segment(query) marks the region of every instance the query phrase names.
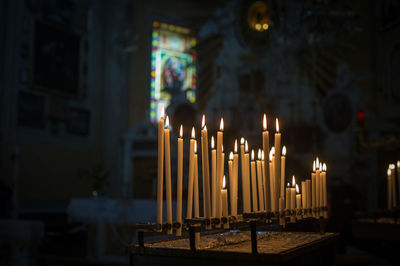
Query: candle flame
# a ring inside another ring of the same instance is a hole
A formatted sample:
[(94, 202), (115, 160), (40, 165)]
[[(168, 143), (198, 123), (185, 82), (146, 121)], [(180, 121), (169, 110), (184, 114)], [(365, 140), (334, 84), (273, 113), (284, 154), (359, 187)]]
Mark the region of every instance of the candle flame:
[(321, 171), (322, 169), (322, 163), (320, 161), (319, 168)]
[(197, 141), (195, 141), (194, 144), (194, 152), (197, 153)]
[(296, 183), (295, 181), (295, 177), (293, 174), (292, 179), (292, 187), (295, 187)]
[(221, 144), (222, 152), (224, 152), (224, 146), (222, 145)]
[(397, 161), (397, 167), (400, 168), (400, 161)]
[(279, 122), (277, 117), (276, 120), (276, 132), (279, 132)]
[(207, 131), (207, 127), (206, 124), (203, 128), (203, 130)]
[(313, 172), (317, 171), (316, 170), (316, 163), (314, 159), (313, 164)]
[(266, 130), (267, 130), (267, 121), (266, 114), (264, 114), (263, 117), (263, 129)]
[(283, 146), (282, 151), (282, 155), (285, 156), (286, 156), (286, 146)]
[(290, 188), (290, 182), (287, 183), (287, 188)]
[(170, 117), (166, 116), (165, 124), (165, 128), (169, 128), (169, 118)]
[(317, 156), (316, 161), (316, 167), (318, 170), (319, 167), (319, 163), (320, 165), (319, 160), (319, 159)]
[(274, 145), (271, 149), (271, 151), (274, 157), (275, 153), (275, 148)]
[(234, 148), (234, 152), (237, 153), (238, 152), (237, 143), (237, 139), (235, 139)]
[(262, 158), (263, 162), (264, 160), (264, 151), (261, 152)]
[(205, 116), (203, 113), (202, 120), (202, 128), (206, 127), (205, 126)]
[(300, 193), (298, 184), (296, 184), (296, 193), (299, 194)]
[(183, 136), (183, 125), (181, 125), (180, 128), (180, 138), (184, 137)]
[(254, 149), (252, 149), (251, 152), (251, 159), (253, 162), (254, 158)]
[(223, 177), (222, 188), (225, 189), (226, 187), (226, 179), (225, 174)]
[(192, 139), (195, 139), (195, 129), (196, 128), (192, 127), (192, 131), (191, 136)]
[(261, 149), (259, 149), (258, 152), (258, 160), (262, 160), (262, 156)]
[(248, 150), (248, 143), (246, 139), (245, 144), (245, 151), (247, 154)]
[(223, 118), (221, 118), (220, 123), (220, 131), (223, 131), (224, 129), (224, 123)]
[(395, 165), (393, 164), (389, 164), (389, 168), (393, 170), (394, 168), (395, 170)]
[(215, 143), (214, 138), (215, 137), (211, 136), (211, 149), (214, 149), (215, 147)]
[(391, 174), (391, 169), (388, 169), (387, 171), (387, 175), (390, 176)]
[(240, 140), (240, 144), (243, 145), (245, 143), (245, 139), (242, 137)]
[(325, 162), (322, 167), (323, 171), (327, 172), (325, 171), (327, 171), (327, 166)]
[(233, 152), (230, 152), (229, 156), (229, 160), (233, 160)]
[(163, 120), (165, 115), (165, 108), (162, 106), (161, 108), (160, 119)]
[(273, 155), (273, 151), (271, 148), (269, 155), (269, 161), (272, 162)]

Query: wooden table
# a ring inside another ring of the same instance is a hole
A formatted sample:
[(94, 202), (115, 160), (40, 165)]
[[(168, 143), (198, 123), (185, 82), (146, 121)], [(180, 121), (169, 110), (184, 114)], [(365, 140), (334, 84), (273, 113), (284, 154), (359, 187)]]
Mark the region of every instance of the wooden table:
[(216, 265), (289, 265), (334, 265), (335, 261), (335, 243), (339, 236), (337, 233), (326, 233), (322, 234), (318, 233), (294, 232), (257, 232), (257, 254), (252, 253), (250, 232), (231, 232), (227, 232), (210, 234), (201, 236), (201, 240), (195, 251), (190, 250), (189, 245), (189, 241), (187, 237), (177, 239), (160, 241), (147, 243), (142, 247), (138, 245), (132, 245), (130, 248), (130, 265), (188, 265), (192, 266), (199, 265), (205, 266)]

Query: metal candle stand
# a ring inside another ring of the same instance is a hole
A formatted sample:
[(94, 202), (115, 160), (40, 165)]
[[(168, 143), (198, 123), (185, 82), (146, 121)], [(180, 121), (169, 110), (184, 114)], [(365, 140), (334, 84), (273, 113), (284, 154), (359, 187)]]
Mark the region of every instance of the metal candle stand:
[[(189, 234), (190, 249), (196, 252), (196, 240), (195, 233), (204, 232), (211, 232), (217, 230), (225, 231), (228, 230), (250, 230), (252, 253), (257, 255), (257, 226), (278, 225), (280, 218), (285, 220), (285, 224), (290, 222), (290, 217), (298, 215), (302, 213), (310, 215), (310, 217), (303, 217), (300, 221), (310, 221), (315, 225), (319, 226), (320, 232), (324, 234), (325, 224), (325, 220), (321, 214), (320, 218), (312, 217), (313, 213), (322, 213), (327, 210), (327, 207), (320, 207), (313, 210), (307, 209), (298, 211), (294, 210), (287, 210), (283, 212), (261, 212), (243, 213), (242, 215), (217, 218), (205, 219), (207, 218), (200, 218), (184, 219), (183, 224), (175, 222), (172, 224), (167, 223), (161, 224), (152, 223), (138, 224), (135, 227), (138, 232), (138, 242), (140, 247), (144, 247), (144, 238), (154, 236), (168, 235), (167, 230), (172, 228), (175, 229), (182, 227), (182, 231), (187, 231)], [(216, 227), (220, 225), (229, 225), (229, 229)]]

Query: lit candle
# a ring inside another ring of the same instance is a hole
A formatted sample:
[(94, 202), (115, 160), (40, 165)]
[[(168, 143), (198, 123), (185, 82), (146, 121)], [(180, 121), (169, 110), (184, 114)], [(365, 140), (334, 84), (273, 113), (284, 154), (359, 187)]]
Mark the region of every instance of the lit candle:
[(198, 172), (198, 164), (197, 145), (197, 141), (195, 141), (194, 148), (195, 153), (194, 156), (194, 216), (195, 218), (199, 218), (200, 217), (199, 212), (199, 191)]
[(321, 207), (320, 200), (320, 169), (319, 167), (320, 165), (318, 157), (316, 159), (316, 179), (315, 177), (316, 183), (316, 209), (317, 207), (316, 213), (316, 217), (319, 218), (320, 216), (320, 205)]
[(194, 146), (196, 141), (195, 140), (195, 130), (193, 126), (192, 130), (190, 142), (189, 153), (189, 163), (188, 184), (188, 190), (187, 211), (187, 219), (191, 219), (192, 217), (193, 197), (193, 182), (194, 176), (193, 178), (194, 172), (194, 166), (195, 162), (194, 161), (195, 157), (195, 153)]
[(234, 207), (234, 211), (231, 215), (237, 216), (237, 212), (238, 194), (238, 159), (239, 161), (238, 151), (237, 140), (235, 140), (234, 150), (233, 161), (233, 180), (235, 185), (234, 188), (234, 199), (233, 203)]
[(302, 205), (301, 199), (301, 195), (300, 193), (298, 184), (296, 184), (296, 213), (297, 213), (296, 217), (298, 220), (302, 219), (301, 211)]
[(182, 225), (183, 227), (182, 220), (182, 195), (183, 173), (183, 127), (181, 124), (180, 128), (178, 140), (178, 151), (177, 172), (177, 207), (176, 209), (177, 221), (180, 225), (180, 226), (176, 231), (176, 235), (179, 236), (182, 234)]
[(167, 223), (171, 225), (170, 229), (167, 230), (168, 234), (172, 234), (173, 233), (172, 224), (172, 200), (171, 179), (171, 170), (170, 149), (170, 137), (169, 122), (169, 118), (167, 115), (165, 122), (164, 134), (165, 152), (165, 174), (166, 190), (167, 212)]
[(271, 203), (270, 204), (271, 208), (271, 212), (275, 213), (274, 212), (276, 211), (275, 206), (275, 187), (274, 168), (274, 147), (272, 147), (269, 154), (269, 159), (270, 159), (269, 163), (270, 183), (270, 199)]
[(281, 178), (281, 134), (279, 128), (279, 122), (277, 117), (276, 120), (276, 132), (274, 138), (275, 142), (274, 143), (275, 150), (274, 161), (275, 159), (274, 166), (274, 172), (275, 174), (274, 179), (274, 183), (275, 189), (274, 187), (275, 197), (275, 209), (277, 209), (278, 199), (279, 199), (281, 184), (280, 186)]
[(214, 138), (212, 135), (211, 140), (211, 145), (212, 165), (212, 216), (215, 217), (216, 217), (216, 210), (217, 212), (216, 206), (217, 202), (216, 198), (217, 192), (216, 193), (217, 187), (217, 177), (216, 156), (216, 152)]
[(250, 164), (251, 170), (251, 176), (252, 194), (252, 208), (253, 212), (257, 212), (258, 210), (257, 188), (257, 182), (256, 169), (256, 165), (254, 155), (254, 150), (251, 150), (251, 160)]
[(246, 139), (245, 143), (244, 162), (244, 171), (245, 175), (243, 179), (244, 179), (245, 189), (244, 199), (245, 203), (245, 207), (244, 212), (249, 213), (251, 212), (251, 206), (250, 187), (250, 171), (249, 166), (250, 162), (249, 162), (248, 143)]
[[(219, 175), (219, 176), (223, 177), (224, 175), (224, 167), (225, 157), (224, 148), (222, 145), (222, 156), (221, 154), (222, 164), (221, 171)], [(223, 210), (222, 207), (222, 197), (220, 193), (220, 200), (219, 202), (220, 206), (219, 211), (220, 209), (219, 216), (220, 218), (222, 215)], [(220, 183), (222, 186), (222, 179), (221, 177), (221, 183)]]
[(301, 190), (302, 192), (301, 197), (302, 201), (301, 199), (302, 207), (302, 216), (305, 217), (306, 217), (305, 211), (307, 206), (306, 200), (307, 196), (306, 181), (302, 181), (301, 184)]
[(162, 230), (162, 225), (163, 219), (162, 215), (163, 203), (163, 178), (164, 172), (163, 174), (164, 164), (164, 118), (164, 108), (161, 108), (161, 115), (158, 121), (158, 161), (157, 182), (157, 223), (160, 227), (160, 230)]
[(320, 211), (319, 215), (322, 216), (323, 216), (323, 213), (322, 208), (324, 207), (323, 196), (324, 198), (323, 193), (323, 182), (322, 178), (323, 180), (322, 173), (322, 164), (320, 161), (319, 167), (320, 173), (319, 177), (320, 175), (319, 188), (319, 199), (320, 207)]
[(387, 181), (388, 187), (388, 209), (392, 209), (392, 197), (391, 180), (391, 170), (392, 169), (388, 168), (387, 173), (387, 177), (388, 183)]
[(311, 214), (310, 215), (309, 211), (311, 208), (311, 200), (312, 196), (311, 187), (311, 181), (312, 180), (308, 179), (306, 181), (306, 190), (307, 194), (306, 199), (306, 215), (308, 218)]
[(324, 218), (327, 218), (328, 216), (327, 209), (326, 211), (327, 205), (327, 183), (326, 181), (327, 167), (325, 162), (322, 166), (321, 178), (322, 184), (322, 190), (323, 198), (322, 196), (324, 210), (323, 213)]
[(289, 182), (288, 181), (286, 188), (286, 212), (287, 210), (290, 214), (291, 208), (291, 186)]
[(296, 185), (295, 178), (293, 175), (292, 180), (292, 184), (291, 191), (290, 195), (291, 195), (290, 201), (291, 213), (290, 220), (291, 222), (295, 222), (296, 219), (295, 218), (296, 216), (294, 212), (295, 212), (296, 204)]
[[(263, 161), (264, 190), (265, 202), (265, 208), (267, 212), (271, 210), (270, 205), (270, 185), (269, 168), (269, 164), (268, 159), (267, 159)], [(262, 139), (263, 151), (265, 155), (268, 155), (270, 150), (269, 145), (269, 132), (267, 128), (267, 121), (266, 114), (264, 114), (263, 119), (263, 126)]]
[(228, 165), (229, 177), (230, 181), (229, 183), (230, 205), (231, 215), (233, 215), (234, 211), (234, 186), (235, 186), (234, 182), (233, 165), (233, 152), (230, 152), (229, 154)]
[(263, 194), (264, 202), (264, 210), (268, 212), (271, 209), (267, 210), (267, 203), (269, 207), (270, 205), (270, 198), (269, 181), (268, 184), (268, 189), (265, 188), (266, 184), (265, 179), (267, 179), (269, 175), (269, 173), (265, 177), (265, 168), (267, 164), (268, 172), (269, 170), (269, 158), (265, 159), (264, 153), (263, 149), (261, 152), (262, 160), (261, 166), (263, 179), (263, 190), (264, 196)]
[[(229, 216), (228, 211), (228, 201), (226, 185), (226, 178), (224, 175), (223, 178), (222, 183), (221, 196), (223, 215), (222, 213), (223, 217), (227, 217)], [(225, 224), (224, 223), (224, 228), (229, 228), (229, 223)]]
[(221, 118), (220, 123), (220, 127), (217, 133), (217, 184), (217, 188), (219, 188), (215, 191), (217, 192), (216, 199), (217, 200), (216, 207), (217, 211), (216, 212), (217, 218), (221, 218), (221, 216), (222, 210), (220, 210), (221, 202), (221, 190), (220, 190), (222, 182), (222, 176), (221, 176), (223, 164), (222, 157), (223, 134), (224, 125), (223, 120), (223, 118)]
[(202, 120), (201, 140), (202, 150), (202, 164), (203, 186), (203, 200), (204, 206), (203, 206), (206, 219), (210, 218), (211, 214), (210, 193), (210, 179), (209, 174), (210, 176), (209, 161), (208, 140), (208, 135), (207, 128), (205, 122), (205, 115), (203, 115)]
[(317, 217), (316, 210), (317, 205), (316, 204), (316, 170), (316, 163), (317, 162), (313, 161), (313, 171), (311, 177), (312, 177), (311, 181), (312, 180), (311, 184), (312, 186), (312, 213), (314, 217)]
[(395, 166), (394, 164), (390, 164), (389, 166), (391, 171), (391, 180), (392, 196), (392, 203), (393, 201), (392, 205), (394, 209), (395, 208), (397, 207), (396, 198), (397, 198), (396, 196), (395, 179)]
[(399, 205), (400, 203), (400, 161), (397, 161), (397, 179), (398, 189), (399, 201)]
[(281, 164), (281, 171), (280, 188), (280, 197), (284, 196), (285, 188), (284, 189), (285, 179), (285, 164), (286, 148), (284, 145), (282, 149)]
[(263, 192), (264, 194), (263, 187), (263, 176), (262, 167), (263, 161), (261, 148), (260, 150), (259, 148), (258, 153), (257, 168), (258, 186), (258, 191), (259, 205), (259, 209), (260, 211), (264, 211), (265, 210), (264, 203), (264, 197)]

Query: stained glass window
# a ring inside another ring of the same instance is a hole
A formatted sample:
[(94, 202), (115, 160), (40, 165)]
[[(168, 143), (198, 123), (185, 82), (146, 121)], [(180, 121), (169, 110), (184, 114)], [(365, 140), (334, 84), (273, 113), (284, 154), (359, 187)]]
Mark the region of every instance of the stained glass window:
[(152, 46), (151, 64), (150, 105), (150, 121), (155, 122), (159, 116), (161, 108), (167, 108), (171, 102), (171, 99), (176, 95), (184, 94), (187, 100), (193, 103), (196, 101), (195, 91), (196, 87), (196, 53), (194, 48), (196, 45), (196, 39), (192, 30), (188, 28), (172, 25), (157, 21), (153, 21)]

